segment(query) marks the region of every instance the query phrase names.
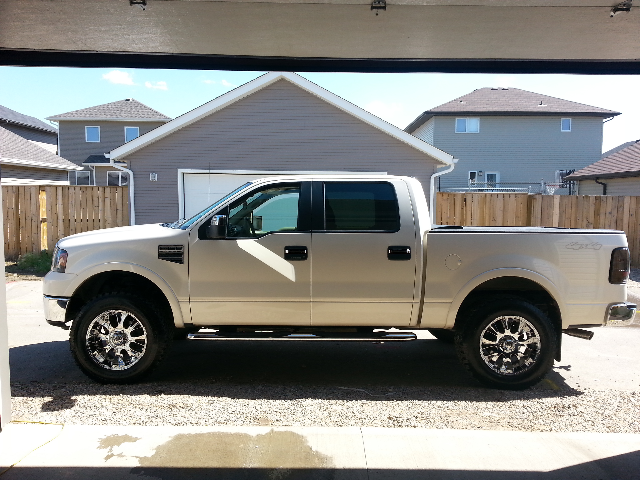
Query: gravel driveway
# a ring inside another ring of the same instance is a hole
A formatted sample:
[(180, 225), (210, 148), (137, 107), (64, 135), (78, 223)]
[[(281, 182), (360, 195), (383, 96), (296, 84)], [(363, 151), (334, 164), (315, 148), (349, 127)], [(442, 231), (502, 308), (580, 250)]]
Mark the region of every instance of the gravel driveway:
[(131, 386), (104, 386), (92, 382), (81, 374), (70, 358), (65, 331), (46, 325), (42, 315), (40, 282), (16, 282), (8, 285), (8, 297), (14, 419), (77, 424), (145, 425), (196, 425), (359, 426), (449, 428), (562, 432), (582, 431), (640, 433), (640, 374), (636, 366), (640, 363), (640, 328), (601, 329), (591, 342), (564, 336), (563, 359), (540, 385), (520, 393), (481, 388), (459, 365), (452, 348), (423, 333), (418, 341), (406, 343), (376, 343), (228, 342), (184, 341), (175, 343), (164, 364), (145, 383)]

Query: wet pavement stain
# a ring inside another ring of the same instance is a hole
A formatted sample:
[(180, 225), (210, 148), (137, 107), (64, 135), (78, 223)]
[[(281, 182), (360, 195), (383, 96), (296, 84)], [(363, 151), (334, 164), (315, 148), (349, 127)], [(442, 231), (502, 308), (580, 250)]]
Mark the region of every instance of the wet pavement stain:
[(306, 478), (327, 480), (334, 478), (333, 462), (331, 458), (312, 449), (308, 444), (305, 437), (293, 432), (271, 430), (266, 434), (254, 436), (248, 434), (216, 432), (177, 435), (167, 442), (157, 447), (153, 455), (139, 458), (140, 467), (133, 468), (131, 473), (149, 477), (164, 479), (208, 478), (289, 480)]
[(111, 435), (101, 439), (97, 449), (106, 449), (109, 451), (105, 457), (105, 461), (117, 456), (121, 457), (124, 455), (118, 454), (114, 454), (113, 449), (120, 446), (125, 443), (134, 443), (141, 439), (140, 438), (129, 436), (131, 435)]

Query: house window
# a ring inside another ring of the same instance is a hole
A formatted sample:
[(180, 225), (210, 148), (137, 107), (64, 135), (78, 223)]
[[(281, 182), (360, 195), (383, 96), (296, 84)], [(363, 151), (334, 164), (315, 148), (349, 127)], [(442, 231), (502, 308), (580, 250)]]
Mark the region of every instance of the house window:
[(571, 132), (571, 118), (562, 118), (561, 121), (561, 131), (564, 132)]
[(69, 185), (84, 185), (88, 186), (91, 185), (91, 179), (89, 171), (73, 171), (68, 173), (69, 179)]
[(100, 127), (98, 126), (86, 126), (85, 129), (85, 136), (86, 142), (100, 142)]
[(456, 118), (455, 127), (455, 133), (479, 133), (479, 118)]
[(139, 136), (139, 127), (125, 127), (125, 143), (130, 141), (133, 140)]
[(500, 176), (499, 172), (486, 172), (485, 175), (485, 179), (487, 188), (492, 188), (499, 187), (500, 180)]
[(118, 171), (108, 171), (107, 174), (107, 186), (124, 186), (128, 185), (128, 175), (126, 172)]
[(478, 180), (478, 171), (469, 171), (468, 178), (468, 182), (470, 186), (476, 184)]

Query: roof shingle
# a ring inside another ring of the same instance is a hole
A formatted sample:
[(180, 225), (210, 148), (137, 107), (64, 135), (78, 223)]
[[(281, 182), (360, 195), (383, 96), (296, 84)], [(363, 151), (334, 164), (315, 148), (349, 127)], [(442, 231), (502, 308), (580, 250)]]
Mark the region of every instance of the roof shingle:
[(609, 178), (631, 176), (636, 176), (640, 175), (640, 139), (630, 145), (582, 169), (575, 172), (567, 177), (568, 180), (582, 180), (598, 178)]
[(48, 120), (58, 121), (63, 120), (84, 120), (88, 119), (97, 120), (119, 120), (158, 121), (168, 121), (172, 119), (134, 99), (126, 99), (118, 101), (77, 110), (47, 117)]
[(28, 127), (52, 133), (57, 134), (57, 129), (50, 125), (34, 117), (22, 114), (7, 107), (0, 105), (0, 121), (5, 121), (14, 124)]
[(410, 133), (414, 131), (430, 118), (438, 114), (473, 115), (533, 115), (542, 116), (559, 115), (611, 117), (621, 114), (614, 111), (570, 101), (515, 88), (482, 88), (426, 111), (413, 121), (405, 130)]
[(67, 160), (4, 128), (0, 126), (0, 163), (15, 164), (26, 166), (64, 170), (81, 170), (82, 168)]

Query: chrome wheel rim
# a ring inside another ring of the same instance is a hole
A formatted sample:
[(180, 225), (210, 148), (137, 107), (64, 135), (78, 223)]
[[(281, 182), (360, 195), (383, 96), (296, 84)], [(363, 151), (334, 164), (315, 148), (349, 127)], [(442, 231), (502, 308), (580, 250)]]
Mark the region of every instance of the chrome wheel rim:
[(520, 316), (499, 316), (489, 323), (483, 330), (480, 336), (480, 355), (485, 364), (493, 371), (499, 374), (508, 376), (520, 374), (532, 368), (541, 353), (541, 340), (538, 332), (531, 322)]
[(106, 370), (117, 371), (127, 370), (137, 364), (144, 355), (147, 347), (147, 332), (144, 326), (137, 317), (130, 312), (123, 310), (107, 310), (94, 319), (89, 326), (86, 336), (86, 348), (89, 355), (95, 363)]

